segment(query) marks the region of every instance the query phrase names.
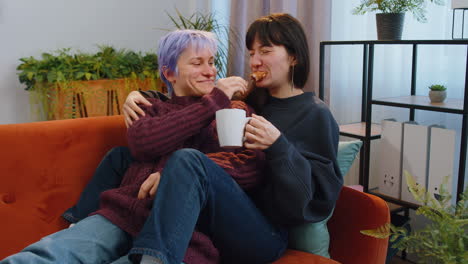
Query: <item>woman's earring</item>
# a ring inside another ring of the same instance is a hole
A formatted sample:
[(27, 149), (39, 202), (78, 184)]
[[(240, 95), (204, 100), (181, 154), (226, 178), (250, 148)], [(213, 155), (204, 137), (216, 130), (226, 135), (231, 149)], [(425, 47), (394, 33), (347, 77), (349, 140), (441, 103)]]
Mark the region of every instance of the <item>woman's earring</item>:
[(294, 66), (295, 66), (293, 63), (292, 68), (292, 72), (291, 76), (292, 74), (291, 81), (291, 90), (293, 93), (294, 89)]

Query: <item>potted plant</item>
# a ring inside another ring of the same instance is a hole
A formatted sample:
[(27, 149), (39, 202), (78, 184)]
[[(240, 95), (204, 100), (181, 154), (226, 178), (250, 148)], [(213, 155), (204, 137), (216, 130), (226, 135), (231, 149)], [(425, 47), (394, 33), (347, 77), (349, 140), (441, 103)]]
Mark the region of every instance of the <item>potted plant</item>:
[(429, 94), (430, 101), (433, 103), (439, 103), (444, 101), (446, 97), (446, 87), (443, 85), (438, 84), (434, 84), (428, 87), (430, 89)]
[(410, 191), (416, 200), (420, 201), (423, 205), (417, 209), (416, 214), (425, 216), (430, 222), (422, 229), (408, 233), (407, 229), (400, 227), (396, 227), (388, 223), (376, 229), (360, 231), (363, 234), (377, 238), (385, 238), (390, 237), (390, 241), (394, 242), (393, 247), (401, 250), (405, 249), (411, 253), (416, 253), (422, 263), (433, 263), (456, 264), (468, 263), (468, 252), (466, 248), (468, 244), (468, 235), (467, 231), (468, 223), (468, 193), (467, 189), (461, 196), (462, 198), (455, 206), (451, 204), (451, 195), (447, 192), (445, 187), (448, 181), (448, 175), (439, 188), (439, 195), (431, 194), (424, 187), (417, 185), (413, 177), (405, 170), (406, 180), (408, 184)]
[(363, 15), (368, 12), (377, 12), (376, 17), (378, 40), (401, 40), (402, 30), (403, 32), (404, 17), (406, 12), (411, 12), (419, 22), (426, 22), (425, 9), (428, 1), (440, 5), (444, 5), (444, 0), (361, 0), (361, 3), (353, 10), (353, 14)]
[(26, 90), (30, 91), (32, 107), (33, 111), (41, 116), (45, 115), (47, 119), (58, 119), (119, 114), (121, 105), (130, 91), (139, 89), (146, 90), (150, 89), (157, 90), (163, 89), (159, 80), (157, 56), (153, 53), (142, 54), (128, 50), (118, 50), (109, 46), (100, 46), (96, 53), (73, 52), (69, 49), (64, 49), (51, 53), (43, 53), (39, 60), (33, 57), (21, 58), (21, 64), (17, 67), (19, 71), (19, 81), (26, 85)]

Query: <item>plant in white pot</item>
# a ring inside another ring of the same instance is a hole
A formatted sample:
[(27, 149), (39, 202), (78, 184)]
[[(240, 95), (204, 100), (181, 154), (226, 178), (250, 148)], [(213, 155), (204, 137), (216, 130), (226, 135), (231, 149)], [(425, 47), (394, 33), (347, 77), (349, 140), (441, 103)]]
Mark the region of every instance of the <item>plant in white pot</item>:
[(443, 85), (438, 84), (434, 84), (428, 87), (430, 89), (429, 93), (429, 97), (432, 103), (439, 103), (444, 101), (446, 97), (446, 90), (447, 88)]
[(444, 0), (361, 0), (361, 2), (357, 7), (353, 9), (353, 14), (358, 15), (362, 15), (368, 12), (376, 12), (377, 31), (379, 40), (401, 40), (405, 14), (407, 12), (411, 12), (419, 22), (426, 22), (427, 20), (425, 15), (427, 2), (432, 2), (439, 5), (444, 5)]

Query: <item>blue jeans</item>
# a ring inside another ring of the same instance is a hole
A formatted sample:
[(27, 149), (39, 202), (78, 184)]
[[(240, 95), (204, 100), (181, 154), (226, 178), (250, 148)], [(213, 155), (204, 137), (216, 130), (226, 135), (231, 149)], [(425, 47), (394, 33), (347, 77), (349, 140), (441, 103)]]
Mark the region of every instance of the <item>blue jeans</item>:
[(98, 166), (92, 178), (85, 188), (81, 195), (77, 204), (65, 211), (65, 213), (61, 216), (71, 223), (75, 223), (99, 209), (99, 197), (102, 192), (111, 189), (119, 187), (125, 173), (133, 159), (128, 148), (126, 147), (115, 147), (108, 152)]
[[(199, 151), (188, 149), (184, 149), (175, 152), (168, 161), (163, 172), (151, 213), (139, 235), (133, 240), (132, 258), (137, 260), (142, 253), (160, 258), (165, 263), (181, 263), (196, 224), (197, 229), (209, 235), (215, 245), (220, 251), (223, 261), (235, 263), (269, 263), (282, 256), (287, 244), (287, 232), (283, 229), (271, 225), (241, 188), (225, 171)], [(10, 257), (8, 261), (26, 259), (26, 262), (4, 262), (8, 263), (55, 263), (74, 263), (72, 257), (78, 258), (84, 250), (75, 246), (79, 242), (91, 246), (95, 251), (101, 248), (104, 252), (93, 254), (97, 261), (83, 263), (100, 263), (109, 260), (124, 264), (128, 261), (125, 256), (116, 260), (128, 252), (132, 240), (128, 235), (101, 216), (92, 216), (86, 218), (75, 226), (52, 235), (46, 239), (47, 243), (41, 241), (30, 246), (20, 253)], [(108, 153), (99, 166), (92, 180), (86, 187), (77, 205), (67, 210), (63, 217), (72, 216), (71, 220), (77, 221), (98, 208), (98, 197), (102, 191), (119, 186), (121, 178), (131, 161), (130, 153), (127, 148), (115, 148)], [(108, 235), (97, 241), (98, 246), (92, 246), (94, 239), (88, 235), (86, 226), (91, 230), (111, 230)], [(62, 257), (71, 256), (69, 262), (63, 262)], [(113, 228), (101, 228), (102, 222)], [(89, 219), (102, 219), (98, 223)], [(109, 248), (101, 247), (109, 243)]]
[(143, 254), (150, 255), (158, 258), (164, 263), (180, 263), (183, 259), (186, 250), (195, 227), (202, 232), (208, 235), (219, 250), (223, 260), (232, 263), (256, 264), (273, 262), (281, 256), (287, 247), (287, 234), (286, 229), (274, 226), (259, 210), (248, 196), (232, 178), (224, 170), (202, 153), (193, 149), (183, 149), (175, 151), (164, 167), (151, 213), (142, 230), (135, 240), (129, 255), (133, 258)]
[(74, 226), (55, 233), (45, 237), (39, 241), (27, 247), (20, 252), (1, 261), (0, 264), (26, 264), (33, 263), (37, 264), (60, 263), (65, 263), (70, 264), (77, 263), (114, 263), (131, 263), (124, 258), (119, 258), (126, 254), (132, 245), (132, 237), (125, 232), (100, 215), (95, 215), (86, 218), (79, 222)]

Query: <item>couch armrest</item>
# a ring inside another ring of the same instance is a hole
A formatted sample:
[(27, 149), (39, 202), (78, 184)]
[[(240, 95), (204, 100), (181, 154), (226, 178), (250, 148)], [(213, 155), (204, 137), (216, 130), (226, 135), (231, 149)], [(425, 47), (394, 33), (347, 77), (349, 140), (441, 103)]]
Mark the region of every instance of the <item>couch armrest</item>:
[(379, 239), (367, 236), (360, 233), (361, 230), (371, 229), (375, 229), (385, 224), (390, 222), (390, 213), (386, 202), (379, 197), (366, 193), (358, 191), (348, 187), (343, 187), (333, 215), (328, 224), (331, 239), (330, 248), (330, 254), (333, 259), (345, 264), (385, 263), (388, 245), (388, 239)]
[(331, 259), (305, 252), (296, 250), (288, 249), (282, 257), (278, 260), (273, 263), (274, 264), (339, 264), (339, 262), (337, 262)]

